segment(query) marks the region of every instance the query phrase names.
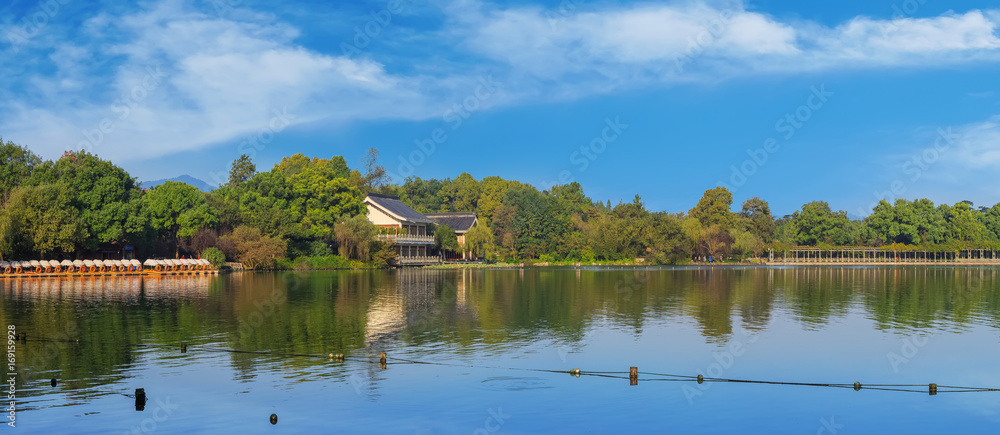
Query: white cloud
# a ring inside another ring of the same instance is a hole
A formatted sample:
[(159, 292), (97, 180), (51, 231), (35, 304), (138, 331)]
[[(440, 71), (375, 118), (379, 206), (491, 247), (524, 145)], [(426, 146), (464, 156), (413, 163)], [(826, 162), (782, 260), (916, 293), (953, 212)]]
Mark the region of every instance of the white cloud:
[[(65, 43), (53, 49), (50, 58), (56, 73), (34, 76), (20, 99), (4, 101), (0, 131), (51, 159), (67, 149), (87, 149), (116, 160), (147, 159), (231, 140), (266, 128), (275, 111), (286, 111), (294, 116), (292, 125), (322, 119), (332, 122), (381, 117), (420, 118), (439, 112), (418, 90), (422, 85), (419, 78), (395, 77), (375, 61), (322, 54), (294, 44), (299, 31), (269, 19), (242, 21), (223, 19), (186, 10), (180, 2), (166, 1), (147, 11), (115, 18), (100, 14), (82, 26), (93, 38), (87, 43)], [(95, 57), (113, 66), (91, 65)]]
[[(269, 15), (237, 8), (220, 17), (195, 11), (181, 0), (164, 0), (139, 12), (117, 15), (102, 12), (84, 21), (72, 35), (56, 38), (55, 28), (36, 43), (50, 46), (43, 56), (24, 57), (9, 63), (13, 72), (0, 94), (0, 133), (49, 157), (90, 142), (99, 142), (93, 150), (118, 159), (146, 159), (234, 140), (265, 128), (274, 110), (288, 109), (298, 123), (320, 121), (336, 124), (366, 119), (426, 119), (438, 116), (474, 89), (480, 76), (490, 74), (503, 84), (503, 94), (489, 99), (490, 107), (543, 99), (552, 101), (651, 85), (720, 80), (737, 76), (874, 68), (922, 68), (1000, 60), (1000, 12), (975, 10), (926, 18), (876, 19), (862, 16), (832, 27), (806, 21), (785, 21), (747, 8), (741, 1), (725, 7), (708, 0), (648, 4), (577, 3), (574, 10), (547, 9), (536, 6), (503, 6), (478, 0), (456, 0), (445, 4), (443, 25), (418, 36), (399, 21), (401, 40), (385, 41), (396, 53), (369, 53), (353, 59), (342, 56), (338, 45), (330, 43), (327, 54), (298, 44), (300, 30)], [(95, 134), (104, 118), (111, 122), (110, 133)], [(404, 62), (405, 75), (385, 66)], [(159, 68), (163, 75), (151, 82), (150, 71)], [(990, 161), (994, 155), (984, 151), (978, 161)], [(410, 48), (415, 52), (433, 54), (408, 57)]]
[(597, 72), (609, 79), (627, 78), (669, 82), (706, 78), (712, 80), (736, 74), (781, 72), (895, 66), (933, 66), (960, 62), (1000, 60), (1000, 38), (996, 35), (1000, 17), (997, 12), (973, 10), (962, 14), (950, 13), (931, 18), (899, 18), (883, 20), (859, 17), (832, 28), (809, 22), (783, 22), (771, 16), (747, 10), (741, 2), (724, 8), (703, 2), (606, 6), (602, 9), (561, 14), (545, 9), (521, 7), (502, 9), (492, 4), (471, 1), (451, 10), (456, 27), (452, 31), (464, 37), (469, 51), (511, 66), (515, 70), (548, 79), (581, 71)]
[(955, 169), (988, 170), (995, 174), (1000, 168), (1000, 116), (995, 116), (983, 122), (967, 125), (957, 129), (956, 133), (959, 138), (954, 145), (954, 151), (942, 153), (946, 160), (960, 166)]

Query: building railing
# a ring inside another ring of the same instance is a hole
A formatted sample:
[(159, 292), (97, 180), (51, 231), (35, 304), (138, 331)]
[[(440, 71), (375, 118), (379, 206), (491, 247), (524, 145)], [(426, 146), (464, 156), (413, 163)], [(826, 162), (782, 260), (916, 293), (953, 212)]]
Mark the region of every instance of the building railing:
[(398, 235), (386, 234), (378, 235), (378, 241), (402, 242), (425, 243), (434, 243), (434, 237), (429, 235), (414, 235), (404, 234)]
[(396, 257), (395, 262), (400, 265), (427, 264), (437, 264), (441, 263), (441, 259), (436, 256), (411, 256), (409, 257)]

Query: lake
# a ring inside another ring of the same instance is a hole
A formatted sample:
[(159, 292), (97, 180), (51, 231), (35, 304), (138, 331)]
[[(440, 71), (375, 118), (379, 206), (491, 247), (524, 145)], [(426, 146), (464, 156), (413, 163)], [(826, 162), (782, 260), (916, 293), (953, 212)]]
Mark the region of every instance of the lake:
[[(528, 268), (521, 270), (426, 270), (241, 273), (210, 277), (1, 280), (0, 317), (28, 339), (16, 345), (16, 425), (21, 433), (321, 433), (484, 434), (553, 433), (995, 433), (1000, 430), (1000, 392), (928, 392), (927, 384), (1000, 388), (1000, 269), (988, 267), (792, 267)], [(665, 374), (730, 379), (851, 385), (860, 381), (862, 388), (695, 381)], [(133, 396), (142, 387), (148, 398), (139, 412)], [(629, 368), (638, 367), (638, 383), (630, 385)], [(385, 369), (378, 363), (381, 352), (388, 354)], [(915, 386), (876, 389), (885, 384)], [(583, 377), (567, 373), (578, 367)]]

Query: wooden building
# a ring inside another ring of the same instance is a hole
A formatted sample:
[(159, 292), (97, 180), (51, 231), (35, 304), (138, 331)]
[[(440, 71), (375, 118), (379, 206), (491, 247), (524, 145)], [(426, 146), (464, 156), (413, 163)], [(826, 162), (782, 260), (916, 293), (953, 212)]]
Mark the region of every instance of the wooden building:
[(379, 239), (392, 242), (397, 254), (397, 264), (402, 265), (418, 265), (438, 263), (440, 258), (428, 255), (434, 245), (434, 239), (427, 227), (435, 223), (432, 219), (414, 210), (405, 204), (396, 196), (373, 193), (369, 193), (364, 201), (367, 211), (367, 219), (380, 228)]

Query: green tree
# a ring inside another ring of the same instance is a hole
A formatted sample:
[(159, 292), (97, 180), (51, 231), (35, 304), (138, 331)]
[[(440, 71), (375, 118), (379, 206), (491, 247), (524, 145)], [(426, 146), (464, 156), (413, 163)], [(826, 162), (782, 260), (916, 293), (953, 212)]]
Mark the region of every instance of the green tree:
[(219, 242), (220, 248), (228, 258), (234, 258), (249, 269), (267, 269), (275, 267), (278, 261), (283, 258), (287, 248), (287, 243), (282, 239), (264, 234), (260, 229), (247, 226), (239, 226), (231, 233), (220, 237)]
[(712, 189), (706, 190), (703, 196), (689, 214), (700, 221), (705, 226), (720, 225), (723, 229), (727, 229), (733, 226), (734, 217), (731, 211), (732, 201), (732, 194), (724, 187), (720, 186)]
[(456, 232), (449, 227), (451, 226), (444, 224), (437, 227), (434, 232), (435, 247), (440, 250), (450, 251), (455, 252), (459, 251), (459, 247)]
[(478, 258), (492, 258), (492, 253), (495, 245), (493, 233), (485, 224), (480, 224), (475, 226), (466, 233), (465, 238), (465, 243), (464, 248)]
[(216, 226), (218, 222), (217, 212), (208, 205), (204, 194), (194, 187), (182, 182), (167, 181), (151, 190), (143, 197), (145, 210), (148, 214), (151, 227), (162, 236), (172, 240), (175, 245), (175, 257), (179, 257), (180, 243), (182, 238), (189, 238), (202, 228), (211, 228)]
[(844, 211), (833, 212), (825, 201), (816, 201), (803, 205), (801, 210), (793, 213), (791, 223), (794, 229), (794, 242), (803, 245), (815, 245), (819, 243), (842, 245), (848, 244), (854, 241), (854, 234), (855, 228), (852, 227), (849, 219)]
[(972, 208), (971, 201), (962, 201), (950, 207), (942, 204), (939, 208), (944, 216), (946, 223), (946, 230), (951, 240), (963, 242), (982, 242), (986, 240), (987, 228), (980, 222)]
[(208, 247), (200, 253), (201, 257), (209, 261), (212, 265), (214, 267), (218, 268), (225, 264), (226, 257), (222, 250), (215, 247)]
[(371, 246), (376, 237), (378, 230), (376, 226), (367, 220), (366, 216), (359, 215), (349, 218), (344, 218), (339, 222), (335, 228), (336, 239), (339, 246), (340, 255), (344, 257), (366, 261), (370, 259)]
[(71, 203), (69, 190), (66, 185), (54, 184), (20, 187), (13, 190), (0, 216), (0, 244), (5, 258), (37, 256), (42, 260), (53, 254), (59, 253), (66, 255), (74, 252), (77, 245), (82, 243), (88, 236), (86, 228), (80, 217), (80, 212)]
[(17, 145), (9, 141), (5, 143), (0, 137), (0, 202), (16, 187), (20, 185), (30, 177), (35, 167), (41, 164), (43, 160), (26, 148)]
[(144, 234), (147, 225), (142, 210), (142, 193), (135, 179), (122, 169), (113, 164), (85, 151), (65, 153), (57, 162), (45, 162), (34, 169), (27, 184), (34, 185), (53, 184), (58, 183), (67, 186), (71, 195), (71, 202), (80, 212), (80, 216), (90, 236), (84, 243), (84, 249), (95, 251), (100, 243), (133, 243)]
[(236, 187), (243, 184), (252, 178), (257, 173), (256, 168), (251, 159), (247, 154), (243, 154), (233, 162), (229, 175), (228, 186), (231, 187)]
[(464, 212), (476, 210), (481, 192), (481, 185), (469, 173), (462, 173), (453, 180), (446, 180), (443, 185), (439, 193), (442, 199), (442, 208), (448, 211)]
[(380, 192), (391, 180), (385, 168), (379, 164), (380, 157), (378, 151), (374, 148), (369, 148), (368, 152), (362, 160), (362, 165), (365, 169), (365, 173), (363, 177), (363, 184), (366, 192)]
[(754, 197), (744, 201), (740, 214), (740, 218), (745, 229), (764, 243), (769, 243), (774, 239), (776, 230), (775, 222), (770, 210), (768, 203), (758, 197)]

